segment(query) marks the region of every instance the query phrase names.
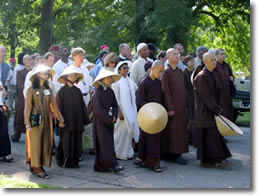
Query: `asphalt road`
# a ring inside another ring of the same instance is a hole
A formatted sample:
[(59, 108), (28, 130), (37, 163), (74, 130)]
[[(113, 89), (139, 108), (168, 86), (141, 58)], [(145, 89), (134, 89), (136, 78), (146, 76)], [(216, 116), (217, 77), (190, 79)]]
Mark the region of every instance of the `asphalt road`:
[[(125, 167), (124, 171), (118, 174), (110, 173), (99, 173), (93, 171), (94, 156), (86, 154), (84, 154), (84, 160), (80, 162), (80, 169), (73, 169), (61, 168), (56, 165), (54, 156), (53, 155), (52, 167), (46, 169), (51, 178), (46, 180), (33, 175), (29, 172), (28, 167), (25, 163), (25, 135), (23, 134), (19, 143), (12, 143), (12, 153), (15, 160), (11, 163), (0, 162), (0, 173), (4, 174), (16, 179), (21, 179), (43, 184), (57, 185), (66, 188), (178, 188), (176, 189), (185, 188), (242, 188), (246, 189), (251, 187), (251, 181), (250, 142), (250, 128), (242, 128), (244, 135), (242, 136), (226, 137), (230, 141), (227, 143), (233, 156), (229, 159), (230, 165), (227, 169), (203, 168), (199, 168), (199, 162), (196, 158), (196, 153), (194, 148), (190, 147), (190, 152), (183, 156), (190, 161), (188, 165), (181, 166), (171, 162), (161, 161), (161, 165), (164, 170), (162, 173), (155, 173), (147, 169), (141, 168), (137, 168), (133, 164), (133, 160), (127, 161), (119, 161), (119, 163)], [(12, 118), (9, 123), (9, 132), (12, 133)]]

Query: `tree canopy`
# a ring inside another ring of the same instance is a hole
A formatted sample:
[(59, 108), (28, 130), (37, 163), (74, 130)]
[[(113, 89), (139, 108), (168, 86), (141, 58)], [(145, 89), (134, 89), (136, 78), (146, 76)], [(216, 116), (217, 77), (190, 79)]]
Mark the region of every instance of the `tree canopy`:
[(186, 53), (195, 52), (196, 47), (203, 45), (212, 48), (221, 48), (225, 49), (228, 56), (227, 60), (231, 65), (235, 71), (243, 71), (248, 73), (250, 69), (250, 2), (246, 0), (152, 0), (139, 0), (133, 1), (117, 0), (17, 0), (1, 0), (0, 9), (0, 45), (5, 45), (8, 50), (8, 57), (15, 56), (22, 51), (29, 53), (39, 51), (42, 55), (50, 45), (55, 44), (64, 45), (69, 47), (80, 46), (86, 50), (88, 59), (93, 60), (98, 53), (100, 44), (108, 44), (113, 52), (118, 52), (118, 45), (122, 43), (127, 43), (133, 48), (140, 42), (152, 42), (159, 48), (165, 50), (178, 42), (182, 43), (186, 49)]

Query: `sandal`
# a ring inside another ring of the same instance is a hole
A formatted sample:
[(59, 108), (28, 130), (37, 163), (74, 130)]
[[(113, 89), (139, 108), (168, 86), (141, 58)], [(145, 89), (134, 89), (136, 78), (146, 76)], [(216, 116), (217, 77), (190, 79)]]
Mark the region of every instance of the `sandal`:
[(5, 157), (1, 157), (0, 160), (0, 161), (7, 162), (12, 162), (13, 160), (13, 158), (8, 156), (3, 156)]
[(158, 173), (163, 171), (161, 167), (159, 166), (161, 165), (156, 165), (152, 167), (152, 169), (153, 171)]
[(144, 164), (141, 160), (137, 159), (132, 163), (138, 166), (139, 167), (143, 168), (144, 166)]
[(45, 179), (49, 179), (51, 177), (45, 172), (41, 173), (36, 174), (38, 175), (38, 177)]

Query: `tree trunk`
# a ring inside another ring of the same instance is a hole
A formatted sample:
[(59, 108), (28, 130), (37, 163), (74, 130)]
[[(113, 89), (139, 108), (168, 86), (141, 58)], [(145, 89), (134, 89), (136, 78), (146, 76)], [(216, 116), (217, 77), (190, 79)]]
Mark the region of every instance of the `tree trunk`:
[(53, 7), (53, 0), (41, 0), (41, 19), (40, 38), (40, 54), (42, 55), (46, 52), (47, 52), (49, 48), (53, 43), (53, 13), (52, 15)]

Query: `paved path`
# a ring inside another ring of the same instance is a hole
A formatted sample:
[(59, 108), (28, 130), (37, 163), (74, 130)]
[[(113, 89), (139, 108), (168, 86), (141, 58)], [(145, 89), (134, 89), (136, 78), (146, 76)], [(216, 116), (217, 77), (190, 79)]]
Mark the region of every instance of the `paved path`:
[[(0, 162), (0, 172), (13, 178), (32, 181), (38, 183), (56, 185), (66, 188), (250, 188), (250, 128), (241, 128), (244, 132), (244, 136), (228, 137), (228, 145), (233, 155), (229, 160), (232, 164), (232, 166), (225, 170), (200, 168), (199, 163), (196, 159), (195, 149), (191, 147), (189, 153), (183, 156), (189, 161), (189, 164), (184, 166), (179, 165), (169, 162), (161, 161), (161, 165), (164, 169), (164, 172), (160, 173), (155, 173), (149, 170), (142, 168), (137, 168), (133, 165), (133, 161), (118, 161), (125, 167), (125, 171), (118, 174), (110, 173), (99, 173), (93, 171), (94, 156), (86, 154), (84, 154), (84, 160), (80, 164), (80, 169), (73, 169), (61, 168), (56, 165), (54, 156), (53, 155), (52, 167), (46, 169), (51, 178), (47, 180), (38, 178), (29, 172), (28, 167), (25, 163), (25, 137), (23, 135), (19, 143), (12, 143), (12, 151), (15, 162), (9, 163)], [(10, 128), (12, 122), (10, 120)]]

